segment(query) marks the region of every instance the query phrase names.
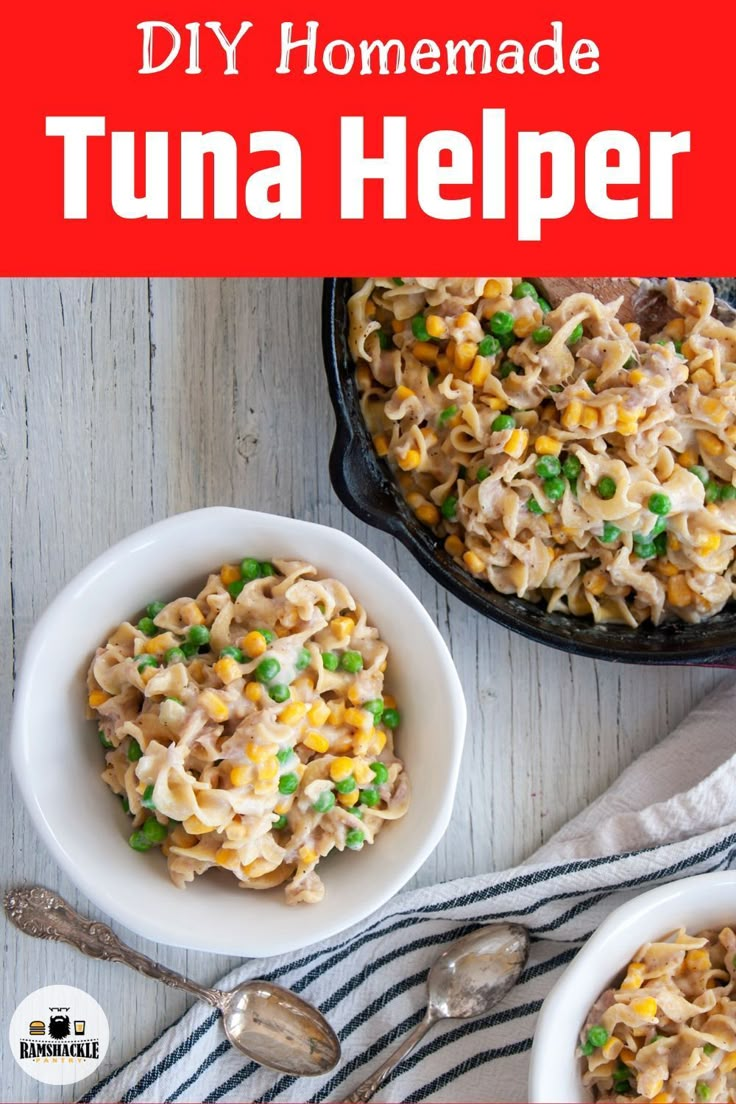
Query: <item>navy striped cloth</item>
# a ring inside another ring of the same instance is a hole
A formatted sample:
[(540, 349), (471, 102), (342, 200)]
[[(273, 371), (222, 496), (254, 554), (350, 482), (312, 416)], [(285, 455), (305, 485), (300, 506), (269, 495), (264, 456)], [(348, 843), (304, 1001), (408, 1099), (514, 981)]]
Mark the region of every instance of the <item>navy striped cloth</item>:
[(282, 958), (248, 962), (220, 982), (225, 989), (253, 976), (278, 981), (321, 1007), (342, 1040), (343, 1060), (338, 1070), (323, 1078), (298, 1080), (262, 1069), (234, 1052), (225, 1038), (216, 1012), (198, 1004), (131, 1061), (106, 1076), (80, 1099), (84, 1102), (265, 1102), (341, 1101), (423, 1017), (427, 970), (446, 944), (483, 924), (499, 919), (520, 921), (533, 935), (529, 962), (517, 986), (489, 1017), (480, 1021), (439, 1025), (405, 1061), (380, 1093), (381, 1101), (525, 1101), (527, 1068), (536, 1015), (547, 992), (583, 943), (611, 910), (639, 892), (671, 879), (727, 868), (736, 861), (736, 760), (731, 733), (736, 694), (729, 686), (691, 714), (673, 735), (630, 767), (610, 790), (525, 864), (513, 871), (461, 880), (400, 895), (365, 924), (337, 939)]

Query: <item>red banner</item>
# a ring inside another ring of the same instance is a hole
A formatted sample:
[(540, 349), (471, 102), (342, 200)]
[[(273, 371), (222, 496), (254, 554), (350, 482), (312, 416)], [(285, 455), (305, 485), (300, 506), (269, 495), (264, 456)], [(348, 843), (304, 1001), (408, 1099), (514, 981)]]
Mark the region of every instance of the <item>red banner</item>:
[(134, 0), (101, 6), (85, 1), (34, 10), (33, 23), (19, 4), (5, 13), (4, 118), (6, 159), (0, 185), (3, 228), (2, 273), (21, 275), (314, 275), (394, 269), (457, 273), (504, 269), (519, 273), (613, 275), (646, 272), (733, 274), (727, 120), (736, 8), (722, 4), (707, 23), (628, 0), (612, 5), (532, 0), (506, 8), (439, 4), (353, 5), (297, 0), (284, 4)]

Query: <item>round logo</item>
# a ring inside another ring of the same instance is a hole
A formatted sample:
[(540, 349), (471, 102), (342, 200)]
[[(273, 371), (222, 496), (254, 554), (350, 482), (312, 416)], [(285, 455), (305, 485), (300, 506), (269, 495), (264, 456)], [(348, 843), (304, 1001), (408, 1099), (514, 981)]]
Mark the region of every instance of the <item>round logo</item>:
[(104, 1058), (109, 1044), (109, 1027), (106, 1015), (95, 999), (82, 990), (71, 986), (53, 985), (35, 990), (19, 1004), (10, 1022), (9, 1033), (10, 1048), (16, 1062), (25, 1073), (41, 1082), (57, 1085), (71, 1085), (87, 1077), (96, 1070)]

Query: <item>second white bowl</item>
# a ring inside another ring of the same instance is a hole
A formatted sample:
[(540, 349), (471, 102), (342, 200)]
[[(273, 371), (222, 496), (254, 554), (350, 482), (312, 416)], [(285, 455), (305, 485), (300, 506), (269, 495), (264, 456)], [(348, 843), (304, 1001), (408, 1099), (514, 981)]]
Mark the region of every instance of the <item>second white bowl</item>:
[[(350, 537), (334, 529), (289, 518), (229, 508), (209, 508), (175, 516), (128, 537), (98, 558), (65, 588), (43, 615), (28, 640), (17, 685), (12, 732), (12, 759), (16, 779), (40, 835), (67, 874), (98, 907), (135, 932), (162, 943), (241, 956), (268, 956), (294, 950), (337, 934), (374, 912), (407, 882), (436, 847), (450, 820), (464, 740), (466, 709), (460, 681), (442, 636), (413, 593), (378, 557)], [(247, 892), (218, 872), (205, 874), (182, 892), (174, 887), (159, 853), (140, 854), (128, 848), (129, 821), (99, 776), (104, 764), (93, 723), (85, 720), (85, 674), (94, 650), (120, 621), (134, 617), (150, 600), (197, 592), (209, 572), (242, 557), (303, 559), (346, 583), (390, 648), (388, 687), (400, 703), (403, 718), (396, 749), (405, 762), (413, 791), (408, 815), (385, 828), (374, 845), (359, 852), (332, 856), (320, 866), (327, 890), (324, 901), (314, 906), (287, 907), (280, 892)]]

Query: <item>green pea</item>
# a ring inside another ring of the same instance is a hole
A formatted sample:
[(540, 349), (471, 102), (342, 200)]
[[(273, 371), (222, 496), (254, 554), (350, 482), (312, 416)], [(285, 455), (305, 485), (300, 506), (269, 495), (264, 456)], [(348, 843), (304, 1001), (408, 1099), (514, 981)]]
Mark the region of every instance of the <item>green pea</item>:
[(365, 838), (365, 834), (363, 830), (359, 829), (352, 829), (346, 833), (345, 842), (345, 846), (352, 850), (359, 850), (362, 848)]
[(424, 316), (420, 314), (413, 317), (411, 323), (412, 331), (416, 339), (423, 342), (427, 342), (430, 341), (430, 336), (426, 328), (426, 321)]
[(363, 811), (360, 807), (356, 806), (347, 810), (351, 815), (361, 820), (363, 819), (364, 815)]
[(701, 1081), (696, 1083), (695, 1088), (695, 1094), (699, 1101), (707, 1101), (710, 1099), (711, 1091), (709, 1085), (706, 1083)]
[(329, 671), (333, 671), (337, 670), (339, 663), (338, 656), (332, 652), (324, 652), (321, 656), (324, 668)]
[[(489, 477), (490, 473), (489, 468), (485, 466), (481, 466), (476, 473), (476, 478), (478, 482), (482, 482)], [(733, 489), (736, 491), (736, 488)]]
[(276, 677), (281, 671), (281, 663), (274, 657), (266, 657), (257, 666), (254, 673), (256, 679), (260, 682), (265, 683), (270, 681)]
[(313, 810), (321, 814), (329, 812), (335, 805), (335, 797), (332, 790), (323, 790), (316, 798), (312, 805)]
[(363, 704), (362, 708), (369, 712), (373, 715), (376, 725), (380, 722), (384, 709), (384, 702), (381, 698), (367, 701)]
[(368, 807), (376, 807), (380, 802), (380, 796), (376, 788), (369, 786), (361, 790), (360, 802)]
[(634, 550), (636, 555), (643, 559), (647, 559), (652, 558), (657, 555), (657, 547), (653, 541), (642, 540), (634, 545)]
[(261, 562), (259, 566), (259, 571), (260, 577), (264, 578), (273, 576), (277, 574), (277, 572), (273, 564), (269, 562)]
[(720, 492), (720, 497), (722, 501), (730, 501), (736, 499), (736, 487), (731, 484), (722, 485)]
[(310, 665), (311, 661), (311, 652), (305, 647), (301, 647), (296, 660), (295, 666), (297, 670), (302, 671)]
[(458, 470), (458, 479), (466, 479), (467, 475), (467, 467), (464, 465), (459, 465)]
[(532, 513), (536, 515), (540, 515), (544, 513), (544, 509), (538, 502), (534, 496), (531, 496), (526, 503), (527, 507)]
[(158, 661), (156, 657), (151, 655), (143, 655), (138, 657), (136, 661), (137, 669), (141, 671), (149, 667), (158, 667)]
[(579, 475), (582, 467), (581, 463), (577, 456), (571, 455), (564, 460), (562, 467), (563, 474), (570, 480), (576, 479)]
[(536, 301), (538, 300), (538, 293), (535, 287), (528, 281), (522, 281), (512, 289), (512, 297), (515, 299), (521, 299), (527, 297), (529, 297)]
[(532, 338), (535, 343), (541, 346), (543, 346), (550, 342), (553, 336), (553, 332), (551, 328), (547, 326), (542, 326), (532, 332)]
[(548, 478), (543, 481), (543, 489), (545, 494), (550, 501), (559, 501), (564, 495), (566, 487), (565, 481), (562, 477), (556, 476), (557, 477)]
[(359, 652), (349, 650), (344, 652), (340, 660), (340, 665), (342, 669), (349, 673), (355, 674), (362, 670), (363, 666), (363, 657)]
[(441, 515), (448, 520), (453, 520), (456, 515), (458, 500), (457, 496), (453, 495), (448, 495), (444, 500), (441, 506)]
[(513, 416), (504, 414), (499, 414), (492, 423), (491, 428), (493, 432), (500, 432), (514, 429), (516, 424)]
[(143, 753), (139, 743), (133, 738), (131, 738), (127, 752), (127, 757), (130, 762), (134, 762), (140, 759)]
[(397, 286), (404, 286), (404, 281), (403, 279), (398, 277), (393, 277), (395, 278), (391, 278), (393, 283)]
[(595, 1049), (591, 1043), (585, 1042), (580, 1048), (582, 1055), (586, 1057), (593, 1053), (594, 1049)]
[(137, 628), (147, 636), (152, 637), (156, 635), (158, 631), (157, 627), (151, 617), (146, 616), (140, 619), (138, 623)]
[(558, 458), (552, 455), (546, 455), (539, 458), (535, 465), (535, 470), (537, 475), (544, 479), (550, 478), (559, 475), (562, 469), (561, 463)]
[(498, 311), (490, 318), (489, 327), (492, 333), (498, 336), (504, 336), (508, 335), (512, 332), (514, 324), (514, 319), (513, 315), (505, 311)]
[(226, 588), (231, 598), (234, 600), (238, 597), (243, 590), (246, 584), (246, 580), (241, 578), (229, 583)]
[(130, 814), (130, 807), (129, 802), (126, 796), (121, 796), (121, 802), (123, 810), (126, 814)]
[(515, 367), (512, 362), (506, 360), (501, 366), (499, 372), (501, 379), (505, 379), (509, 377), (514, 371)]
[(204, 625), (192, 625), (187, 632), (187, 638), (190, 643), (195, 644), (199, 647), (206, 646), (209, 642), (210, 636), (209, 629)]
[(382, 722), (388, 729), (396, 729), (400, 723), (400, 715), (398, 710), (391, 708), (383, 710)]
[(717, 1048), (713, 1044), (707, 1043), (703, 1046), (704, 1053), (709, 1056), (713, 1054)]
[(148, 818), (143, 825), (142, 831), (144, 836), (152, 843), (160, 843), (167, 837), (168, 833), (167, 827), (158, 822), (155, 818)]
[(103, 748), (108, 749), (112, 748), (114, 746), (112, 742), (108, 740), (107, 736), (102, 729), (98, 729), (98, 737), (101, 744)]
[(648, 539), (653, 539), (664, 531), (667, 525), (667, 520), (665, 516), (658, 516), (653, 526), (648, 535)]
[(227, 646), (221, 650), (220, 657), (232, 658), (239, 663), (245, 662), (244, 654), (241, 649), (235, 646)]
[(682, 348), (683, 342), (676, 338), (673, 342), (675, 350), (678, 355), (682, 355)]
[(242, 578), (246, 581), (251, 581), (258, 577), (260, 573), (260, 564), (258, 560), (254, 558), (248, 557), (242, 560), (240, 567)]
[(495, 357), (501, 350), (500, 342), (492, 335), (486, 335), (481, 341), (478, 346), (478, 354), (485, 357)]
[(286, 815), (282, 814), (283, 815), (279, 815), (272, 825), (272, 830), (282, 830), (286, 827), (288, 822)]
[(162, 601), (153, 601), (147, 605), (146, 612), (149, 618), (153, 619), (166, 607), (166, 603)]
[(272, 643), (275, 639), (275, 633), (271, 630), (267, 628), (260, 628), (256, 630), (265, 639), (268, 644)]
[(599, 482), (596, 489), (599, 496), (600, 497), (605, 500), (610, 500), (615, 496), (617, 488), (616, 482), (611, 477), (605, 476)]
[(667, 534), (663, 532), (657, 535), (653, 542), (655, 546), (657, 556), (666, 556), (668, 545), (668, 539)]
[(146, 787), (142, 796), (141, 802), (144, 807), (154, 811), (156, 807), (153, 798), (154, 787), (152, 783), (146, 786)]
[(552, 308), (548, 301), (543, 297), (538, 295), (538, 304), (542, 310), (544, 314), (551, 312)]
[(298, 787), (299, 783), (299, 778), (297, 774), (291, 772), (282, 775), (278, 784), (279, 792), (284, 795), (289, 795), (294, 793)]
[(709, 480), (705, 487), (705, 503), (714, 503), (720, 498), (720, 486), (715, 480)]
[(153, 844), (142, 831), (136, 830), (130, 836), (128, 841), (131, 848), (140, 852), (145, 852), (150, 850)]
[(182, 648), (178, 647), (173, 647), (166, 650), (164, 654), (164, 659), (167, 664), (184, 662), (187, 657)]
[(660, 493), (654, 493), (649, 497), (648, 504), (648, 508), (653, 514), (664, 516), (668, 515), (672, 509), (671, 499), (666, 494)]
[(572, 346), (581, 340), (583, 336), (583, 329), (582, 324), (578, 324), (573, 330), (566, 341), (567, 346)]
[(704, 486), (707, 485), (710, 479), (710, 474), (707, 468), (701, 465), (694, 465), (688, 469), (690, 473), (694, 475), (702, 482)]
[(166, 701), (172, 701), (178, 704), (182, 705), (183, 703), (180, 698), (170, 695), (165, 698)]
[(439, 413), (437, 420), (439, 425), (441, 426), (445, 425), (447, 421), (451, 420), (458, 412), (458, 408), (456, 404), (452, 404)]
[(348, 775), (345, 779), (335, 782), (335, 788), (338, 793), (345, 794), (352, 793), (357, 787), (356, 781), (352, 775)]
[(389, 335), (382, 329), (377, 331), (379, 345), (382, 350), (385, 350), (389, 348), (390, 340)]
[(276, 753), (276, 757), (281, 765), (285, 765), (291, 760), (294, 755), (292, 748), (280, 748)]
[(603, 527), (603, 531), (600, 540), (604, 543), (611, 543), (619, 539), (621, 535), (621, 529), (614, 524), (608, 521), (605, 521)]
[(191, 658), (198, 653), (198, 646), (190, 642), (183, 642), (180, 649), (187, 659)]
[(639, 362), (636, 356), (632, 354), (623, 365), (623, 369), (628, 370), (632, 369), (637, 366), (638, 366)]
[(595, 1025), (589, 1029), (587, 1036), (587, 1041), (597, 1048), (603, 1046), (607, 1041), (609, 1037), (608, 1031), (603, 1027), (599, 1025)]
[(290, 690), (287, 684), (273, 684), (269, 690), (269, 695), (272, 700), (280, 704), (290, 699)]
[(389, 778), (388, 769), (385, 764), (379, 761), (376, 761), (370, 764), (370, 768), (374, 775), (375, 781), (377, 785), (385, 784)]

